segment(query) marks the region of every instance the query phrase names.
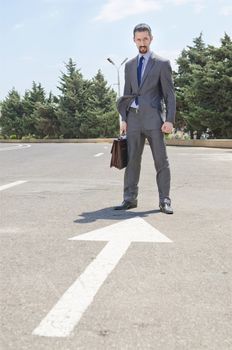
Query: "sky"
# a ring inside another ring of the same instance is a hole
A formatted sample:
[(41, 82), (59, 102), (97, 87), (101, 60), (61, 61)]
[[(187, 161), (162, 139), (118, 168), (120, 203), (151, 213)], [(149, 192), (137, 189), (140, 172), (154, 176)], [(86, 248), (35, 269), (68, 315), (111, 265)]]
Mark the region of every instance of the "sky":
[(151, 47), (152, 51), (170, 60), (173, 69), (177, 69), (176, 60), (184, 48), (193, 44), (193, 40), (202, 32), (205, 43), (216, 46), (220, 46), (220, 41), (225, 32), (232, 37), (232, 0), (105, 0), (0, 0), (0, 100), (4, 99), (13, 87), (23, 96), (26, 90), (31, 89), (33, 80), (43, 86), (47, 94), (52, 91), (54, 95), (59, 95), (58, 85), (62, 72), (66, 72), (65, 65), (71, 57), (76, 63), (78, 68), (86, 79), (92, 79), (100, 68), (109, 85), (117, 92), (117, 69), (106, 60), (109, 56), (119, 68), (120, 76), (121, 94), (123, 90), (124, 78), (124, 65), (120, 66), (125, 58), (131, 58), (137, 55), (137, 50), (133, 40), (133, 29), (135, 25), (142, 22), (150, 25), (154, 37)]

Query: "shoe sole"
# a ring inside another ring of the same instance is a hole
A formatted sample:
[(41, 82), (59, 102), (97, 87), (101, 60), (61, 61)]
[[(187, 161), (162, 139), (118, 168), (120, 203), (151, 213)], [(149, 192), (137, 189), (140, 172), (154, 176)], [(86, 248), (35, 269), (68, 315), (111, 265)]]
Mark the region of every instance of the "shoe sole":
[(122, 208), (118, 207), (120, 208), (116, 207), (113, 209), (115, 210), (129, 210), (135, 208), (137, 208), (137, 205), (134, 205), (126, 208)]
[(135, 208), (137, 208), (137, 205), (132, 205), (134, 206), (130, 206), (130, 207), (125, 209), (125, 210), (129, 210)]
[(175, 212), (171, 211), (170, 212), (165, 210), (161, 207), (160, 206), (160, 210), (162, 213), (169, 214), (170, 215), (174, 213)]

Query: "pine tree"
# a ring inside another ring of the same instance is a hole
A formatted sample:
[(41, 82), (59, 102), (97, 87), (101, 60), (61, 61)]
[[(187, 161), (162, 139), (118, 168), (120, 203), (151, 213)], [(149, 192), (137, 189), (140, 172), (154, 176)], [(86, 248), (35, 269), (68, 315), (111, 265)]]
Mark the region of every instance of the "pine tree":
[(97, 74), (95, 76), (92, 80), (91, 91), (91, 97), (96, 108), (96, 109), (100, 109), (103, 113), (108, 112), (111, 110), (113, 105), (115, 105), (116, 93), (109, 87), (107, 87), (107, 82), (104, 78), (104, 76), (101, 71), (102, 70), (98, 70)]
[(192, 118), (189, 117), (191, 113), (191, 109), (190, 102), (194, 100), (194, 91), (192, 87), (193, 83), (193, 71), (204, 67), (207, 61), (207, 51), (202, 36), (201, 32), (199, 36), (193, 40), (194, 46), (187, 46), (187, 49), (182, 50), (181, 56), (177, 59), (178, 68), (178, 72), (174, 74), (175, 83), (177, 100), (177, 126), (182, 127), (186, 127), (192, 132), (197, 129), (200, 133), (202, 128), (199, 126), (199, 122), (194, 120), (194, 116), (192, 114)]
[(36, 135), (42, 138), (46, 137), (51, 138), (59, 138), (60, 130), (60, 126), (56, 113), (56, 104), (52, 103), (49, 100), (45, 103), (37, 102), (35, 106), (35, 109), (32, 115), (33, 120), (35, 121)]
[(185, 122), (191, 131), (197, 130), (199, 135), (209, 128), (215, 137), (231, 137), (232, 133), (232, 109), (231, 105), (232, 95), (232, 44), (229, 36), (226, 33), (224, 37), (221, 41), (221, 47), (216, 48), (210, 45), (206, 47), (202, 40), (202, 35), (194, 40), (194, 47), (189, 46), (188, 49), (183, 51), (177, 62), (179, 65), (178, 72), (175, 77), (175, 81), (177, 93), (177, 102), (179, 119)]
[(88, 81), (84, 80), (82, 75), (79, 69), (76, 69), (76, 63), (70, 58), (68, 63), (65, 64), (67, 72), (62, 74), (58, 88), (61, 92), (61, 95), (59, 97), (59, 105), (57, 115), (60, 124), (60, 128), (62, 135), (66, 138), (71, 138), (80, 137), (80, 129), (81, 119), (86, 110), (88, 95)]
[(37, 84), (33, 81), (31, 90), (27, 90), (24, 95), (22, 103), (23, 103), (24, 116), (23, 117), (23, 129), (24, 135), (35, 135), (37, 134), (36, 125), (36, 121), (33, 114), (36, 109), (36, 104), (38, 103), (45, 104), (46, 102), (46, 97), (44, 88), (42, 88), (41, 83)]
[(104, 78), (102, 73), (99, 69), (97, 73), (92, 80), (89, 86), (89, 92), (88, 107), (86, 113), (86, 118), (82, 122), (80, 127), (83, 137), (112, 137), (117, 135), (119, 129), (118, 120), (119, 120), (115, 102), (116, 97), (116, 93), (111, 89), (107, 86), (107, 82)]
[(6, 98), (2, 101), (1, 106), (1, 115), (0, 122), (1, 130), (1, 134), (5, 136), (5, 137), (9, 137), (12, 135), (16, 135), (16, 138), (20, 138), (23, 134), (23, 125), (22, 121), (23, 115), (23, 107), (22, 103), (21, 98), (18, 92), (17, 92), (14, 87), (8, 94)]
[(226, 36), (221, 41), (222, 45), (218, 48), (211, 46), (208, 47), (208, 60), (202, 69), (198, 68), (193, 71), (193, 82), (192, 86), (194, 93), (194, 97), (190, 102), (190, 107), (189, 120), (197, 120), (200, 124), (202, 130), (210, 129), (217, 138), (232, 137), (232, 108), (231, 104), (232, 98), (232, 45), (230, 37)]
[(196, 86), (196, 94), (199, 108), (195, 112), (201, 112), (202, 118), (202, 125), (206, 128), (208, 128), (213, 131), (214, 135), (219, 138), (232, 138), (232, 59), (232, 42), (229, 36), (226, 34), (221, 40), (221, 45), (219, 48), (209, 47), (210, 55), (212, 57), (207, 63), (205, 67), (204, 72), (200, 72), (197, 77)]

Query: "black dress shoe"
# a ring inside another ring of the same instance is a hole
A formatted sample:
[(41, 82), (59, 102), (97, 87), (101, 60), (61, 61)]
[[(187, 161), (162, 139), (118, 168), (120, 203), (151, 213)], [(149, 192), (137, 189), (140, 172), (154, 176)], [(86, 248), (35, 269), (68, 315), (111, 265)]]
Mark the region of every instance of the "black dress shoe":
[(138, 207), (137, 206), (137, 201), (129, 202), (131, 201), (126, 201), (124, 200), (121, 205), (114, 207), (114, 210), (126, 210), (134, 208)]
[(173, 214), (173, 210), (171, 206), (171, 200), (169, 198), (165, 198), (164, 201), (159, 204), (160, 210), (162, 212), (166, 214)]

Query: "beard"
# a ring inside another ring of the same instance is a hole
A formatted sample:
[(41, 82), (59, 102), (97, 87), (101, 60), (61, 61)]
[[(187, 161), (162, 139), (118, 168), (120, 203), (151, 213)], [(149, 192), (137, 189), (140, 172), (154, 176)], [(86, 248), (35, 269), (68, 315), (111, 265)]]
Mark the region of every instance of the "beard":
[(139, 49), (139, 53), (144, 54), (148, 52), (148, 48), (145, 46), (140, 46)]

